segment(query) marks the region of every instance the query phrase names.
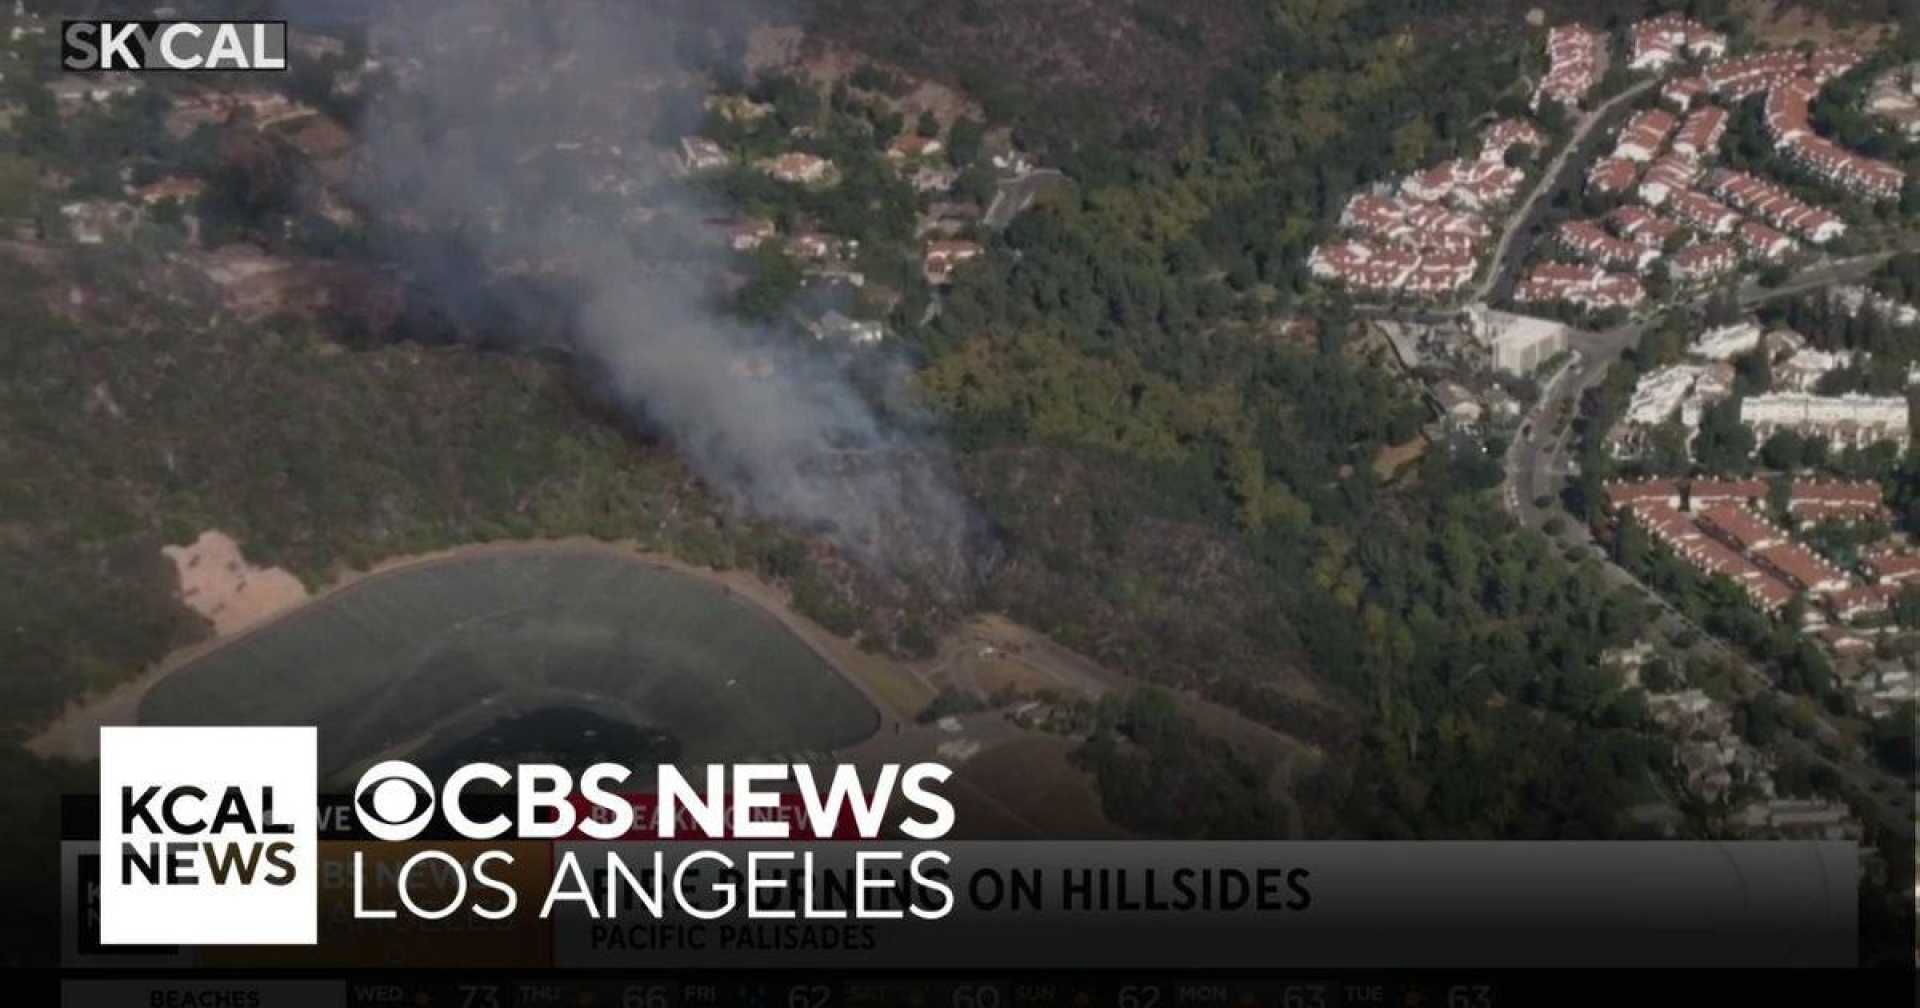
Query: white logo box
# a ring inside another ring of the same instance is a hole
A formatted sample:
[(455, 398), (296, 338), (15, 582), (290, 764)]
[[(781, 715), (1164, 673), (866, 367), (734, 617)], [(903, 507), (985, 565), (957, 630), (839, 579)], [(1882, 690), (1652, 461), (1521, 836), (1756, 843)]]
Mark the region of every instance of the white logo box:
[[(100, 940), (103, 945), (313, 945), (317, 940), (316, 731), (311, 727), (139, 727), (102, 727), (100, 749)], [(126, 843), (145, 853), (148, 843), (173, 841), (250, 844), (278, 840), (290, 841), (293, 878), (285, 884), (270, 884), (259, 874), (250, 882), (213, 883), (203, 858), (195, 854), (196, 884), (156, 882), (122, 868)], [(256, 829), (260, 828), (262, 789), (272, 789), (272, 821), (292, 827), (289, 833), (263, 836), (233, 824), (218, 832), (169, 833), (157, 798), (151, 806), (163, 832), (156, 835), (122, 821), (123, 792), (130, 787), (136, 795), (157, 784), (163, 790), (192, 785), (212, 796), (205, 802), (182, 804), (182, 818), (211, 819), (219, 798), (230, 786), (242, 789)]]

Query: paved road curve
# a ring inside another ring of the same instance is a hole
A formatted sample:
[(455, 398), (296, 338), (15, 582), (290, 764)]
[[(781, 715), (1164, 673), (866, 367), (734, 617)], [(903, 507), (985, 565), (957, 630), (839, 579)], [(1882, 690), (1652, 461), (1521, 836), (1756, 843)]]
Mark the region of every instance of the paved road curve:
[[(1563, 517), (1558, 542), (1587, 550), (1598, 546), (1585, 522), (1566, 519), (1557, 502), (1574, 448), (1571, 419), (1584, 392), (1604, 381), (1607, 371), (1658, 316), (1598, 332), (1574, 332), (1569, 343), (1579, 356), (1547, 382), (1506, 455), (1506, 479), (1501, 488), (1502, 502), (1521, 523), (1544, 534), (1550, 518)], [(1900, 832), (1914, 829), (1907, 783), (1880, 767), (1870, 754), (1858, 750), (1824, 712), (1815, 712), (1810, 740), (1784, 739), (1782, 744), (1807, 761), (1832, 767), (1857, 793), (1867, 796), (1866, 810), (1884, 828)], [(1708, 633), (1629, 572), (1603, 557), (1603, 570), (1610, 585), (1636, 589), (1659, 613), (1658, 624), (1670, 639), (1678, 629), (1693, 630), (1707, 651), (1731, 660), (1746, 695), (1779, 690), (1769, 677), (1720, 639)], [(1895, 253), (1887, 251), (1814, 265), (1773, 289), (1746, 283), (1738, 294), (1742, 308), (1863, 278)], [(1815, 743), (1824, 743), (1842, 758), (1827, 759)], [(1545, 508), (1535, 505), (1539, 498), (1549, 498)]]
[(1553, 189), (1568, 160), (1583, 144), (1589, 132), (1616, 107), (1661, 82), (1659, 77), (1642, 80), (1591, 109), (1577, 122), (1569, 138), (1545, 170), (1540, 173), (1532, 190), (1510, 215), (1502, 229), (1501, 236), (1491, 258), (1487, 276), (1473, 292), (1468, 302), (1478, 302), (1487, 298), (1508, 266), (1507, 257), (1511, 240), (1530, 217), (1539, 199)]
[[(1604, 381), (1608, 369), (1628, 347), (1636, 346), (1644, 330), (1658, 320), (1658, 315), (1597, 333), (1574, 331), (1569, 346), (1582, 357), (1542, 390), (1539, 401), (1527, 417), (1526, 436), (1516, 438), (1507, 453), (1505, 495), (1511, 509), (1528, 525), (1538, 528), (1557, 510), (1535, 508), (1532, 501), (1541, 495), (1556, 495), (1574, 449), (1571, 433), (1555, 424), (1563, 411), (1570, 417), (1583, 393)], [(1748, 282), (1737, 295), (1742, 307), (1752, 307), (1767, 301), (1802, 294), (1825, 286), (1862, 280), (1895, 253), (1886, 251), (1811, 266), (1775, 288), (1764, 288)]]
[(1066, 179), (1065, 175), (1056, 169), (1040, 168), (998, 183), (995, 193), (984, 215), (983, 225), (992, 229), (1004, 228), (1018, 214), (1028, 207), (1045, 186)]
[[(1603, 332), (1573, 331), (1569, 343), (1576, 356), (1546, 383), (1504, 458), (1505, 477), (1499, 491), (1504, 505), (1523, 525), (1542, 532), (1554, 516), (1566, 517), (1556, 503), (1575, 446), (1571, 422), (1583, 393), (1604, 381), (1609, 368), (1665, 312), (1713, 296), (1708, 292)], [(1879, 825), (1898, 832), (1912, 832), (1914, 812), (1906, 782), (1882, 769), (1867, 752), (1852, 744), (1823, 711), (1814, 711), (1810, 739), (1786, 738), (1782, 745), (1809, 761), (1832, 767), (1855, 791), (1868, 797), (1867, 810)], [(1581, 149), (1592, 129), (1617, 107), (1660, 83), (1654, 78), (1640, 81), (1585, 113), (1525, 198), (1510, 214), (1490, 261), (1488, 272), (1466, 303), (1483, 302), (1518, 263), (1510, 262), (1513, 238), (1530, 219), (1541, 197), (1555, 189), (1573, 154)], [(1766, 674), (1719, 639), (1705, 632), (1664, 598), (1603, 555), (1603, 572), (1609, 584), (1638, 591), (1658, 615), (1655, 625), (1670, 637), (1682, 629), (1693, 630), (1702, 649), (1731, 660), (1746, 695), (1779, 690)], [(1736, 294), (1742, 308), (1832, 285), (1860, 280), (1897, 252), (1920, 247), (1906, 242), (1899, 248), (1845, 259), (1818, 261), (1777, 286), (1765, 289), (1747, 277)], [(1458, 313), (1447, 309), (1369, 306), (1357, 310), (1367, 316), (1434, 325)], [(1563, 519), (1558, 540), (1564, 545), (1591, 550), (1598, 546), (1585, 522)], [(1823, 743), (1841, 758), (1830, 761), (1815, 743)]]

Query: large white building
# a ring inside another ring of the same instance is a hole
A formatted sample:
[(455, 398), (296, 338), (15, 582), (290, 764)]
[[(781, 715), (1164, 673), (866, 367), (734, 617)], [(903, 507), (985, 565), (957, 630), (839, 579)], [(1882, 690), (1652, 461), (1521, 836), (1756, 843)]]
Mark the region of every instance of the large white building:
[(1875, 397), (1858, 394), (1838, 396), (1819, 396), (1795, 393), (1750, 396), (1741, 402), (1741, 420), (1754, 430), (1758, 442), (1762, 442), (1778, 431), (1791, 430), (1803, 436), (1826, 438), (1834, 448), (1850, 446), (1863, 447), (1880, 441), (1891, 441), (1904, 451), (1910, 440), (1908, 400), (1903, 396)]
[(1639, 378), (1623, 420), (1629, 423), (1645, 425), (1657, 425), (1670, 419), (1690, 392), (1696, 379), (1703, 369), (1692, 365), (1674, 365), (1649, 372)]
[(1642, 375), (1636, 385), (1625, 414), (1608, 438), (1608, 448), (1615, 457), (1631, 457), (1639, 454), (1645, 447), (1649, 434), (1659, 426), (1675, 419), (1685, 428), (1690, 446), (1706, 408), (1730, 395), (1733, 389), (1733, 368), (1725, 363), (1707, 364), (1677, 364), (1655, 369)]
[(1802, 348), (1785, 358), (1774, 363), (1772, 370), (1772, 388), (1782, 391), (1810, 392), (1824, 376), (1834, 371), (1851, 367), (1858, 361), (1864, 361), (1868, 355), (1847, 350), (1822, 351), (1810, 348)]
[(1726, 360), (1751, 352), (1759, 346), (1762, 334), (1760, 326), (1751, 322), (1742, 322), (1710, 329), (1699, 334), (1688, 348), (1689, 354), (1714, 360)]
[(1554, 320), (1489, 309), (1480, 304), (1468, 309), (1469, 333), (1489, 347), (1493, 368), (1519, 375), (1530, 374), (1546, 361), (1567, 349), (1567, 326)]

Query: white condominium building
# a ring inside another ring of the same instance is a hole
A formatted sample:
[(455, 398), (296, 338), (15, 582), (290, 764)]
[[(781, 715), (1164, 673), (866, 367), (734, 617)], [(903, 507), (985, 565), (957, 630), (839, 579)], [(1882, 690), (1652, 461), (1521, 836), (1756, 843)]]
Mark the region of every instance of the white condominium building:
[(1741, 417), (1762, 442), (1779, 430), (1792, 430), (1804, 436), (1825, 438), (1835, 447), (1861, 447), (1881, 441), (1893, 441), (1904, 451), (1910, 440), (1908, 400), (1903, 396), (1875, 397), (1858, 394), (1823, 396), (1789, 393), (1747, 397), (1741, 403)]

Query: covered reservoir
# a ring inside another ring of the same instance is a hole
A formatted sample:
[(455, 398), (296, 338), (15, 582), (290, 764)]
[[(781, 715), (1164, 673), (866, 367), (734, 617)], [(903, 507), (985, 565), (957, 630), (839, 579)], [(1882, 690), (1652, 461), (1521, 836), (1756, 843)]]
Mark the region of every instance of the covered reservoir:
[(474, 551), (378, 573), (323, 597), (192, 661), (157, 683), (142, 703), (140, 721), (147, 724), (317, 724), (322, 778), (335, 777), (377, 756), (411, 758), (424, 764), (454, 758), (709, 762), (824, 753), (856, 743), (876, 731), (880, 716), (856, 687), (770, 613), (717, 584), (608, 548), (558, 546)]

